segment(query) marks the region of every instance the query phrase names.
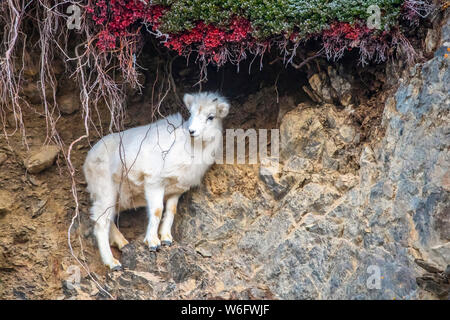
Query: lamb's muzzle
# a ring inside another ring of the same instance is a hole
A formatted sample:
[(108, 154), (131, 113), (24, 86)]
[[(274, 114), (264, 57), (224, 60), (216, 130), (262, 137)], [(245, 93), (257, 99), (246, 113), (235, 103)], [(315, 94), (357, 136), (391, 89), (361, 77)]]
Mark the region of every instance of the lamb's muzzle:
[[(147, 207), (149, 221), (144, 241), (152, 251), (158, 249), (161, 244), (170, 245), (173, 241), (171, 229), (180, 195), (201, 182), (202, 177), (214, 162), (214, 154), (222, 145), (222, 119), (226, 117), (230, 107), (226, 99), (215, 93), (201, 93), (197, 94), (185, 94), (183, 100), (191, 115), (188, 121), (184, 122), (180, 114), (174, 114), (151, 124), (108, 135), (95, 144), (88, 154), (83, 169), (92, 202), (91, 217), (95, 222), (94, 233), (97, 239), (100, 254), (104, 264), (115, 270), (121, 267), (120, 262), (113, 257), (110, 247), (110, 242), (121, 249), (128, 243), (114, 224), (114, 219), (118, 211), (143, 206)], [(198, 154), (202, 155), (199, 162)]]

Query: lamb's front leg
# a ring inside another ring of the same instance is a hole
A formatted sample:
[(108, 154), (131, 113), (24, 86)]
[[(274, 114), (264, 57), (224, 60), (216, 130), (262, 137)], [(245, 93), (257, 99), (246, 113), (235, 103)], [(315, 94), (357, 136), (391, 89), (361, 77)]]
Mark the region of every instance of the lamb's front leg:
[(150, 251), (156, 251), (160, 247), (161, 243), (158, 237), (158, 229), (162, 214), (163, 206), (164, 188), (160, 186), (146, 185), (145, 188), (145, 196), (147, 204), (147, 209), (148, 217), (149, 221), (146, 234), (144, 241), (149, 247)]
[(166, 204), (165, 211), (161, 225), (160, 231), (161, 241), (163, 245), (167, 245), (169, 246), (172, 244), (173, 240), (171, 233), (171, 229), (176, 211), (177, 211), (177, 205), (180, 195), (175, 195), (167, 199)]

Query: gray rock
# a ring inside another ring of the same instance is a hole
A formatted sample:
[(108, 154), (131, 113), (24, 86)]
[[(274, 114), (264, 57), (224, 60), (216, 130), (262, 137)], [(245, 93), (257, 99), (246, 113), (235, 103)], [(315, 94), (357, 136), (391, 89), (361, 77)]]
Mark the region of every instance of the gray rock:
[(430, 53), (434, 51), (436, 48), (438, 44), (439, 38), (438, 30), (434, 29), (429, 29), (428, 28), (427, 33), (425, 40), (425, 51), (426, 53)]
[(305, 174), (310, 173), (314, 170), (313, 164), (310, 160), (303, 158), (302, 158), (295, 155), (294, 156), (290, 158), (284, 166), (283, 170), (286, 172), (296, 173), (300, 174), (304, 173)]
[(28, 172), (33, 174), (38, 173), (52, 166), (60, 150), (59, 147), (52, 145), (47, 145), (49, 146), (44, 146), (33, 152), (24, 160), (24, 164)]
[(336, 94), (333, 89), (328, 83), (328, 78), (325, 72), (321, 72), (312, 75), (308, 80), (311, 87), (315, 95), (313, 99), (314, 100), (320, 99), (317, 102), (333, 103), (333, 98)]
[(352, 88), (351, 83), (337, 72), (333, 67), (329, 66), (327, 70), (330, 79), (330, 83), (332, 87), (335, 91), (339, 101), (341, 105), (345, 106), (349, 106), (352, 102), (353, 95), (352, 94)]
[(347, 143), (349, 143), (353, 141), (355, 137), (356, 133), (354, 128), (350, 126), (346, 125), (340, 127), (339, 132), (342, 139)]
[(280, 179), (266, 168), (261, 166), (259, 172), (260, 172), (259, 176), (262, 182), (265, 183), (269, 190), (272, 192), (275, 199), (278, 200), (285, 196), (288, 193), (294, 182), (293, 178), (288, 177), (280, 181)]
[(199, 279), (204, 271), (195, 264), (188, 263), (186, 259), (185, 254), (182, 250), (178, 250), (170, 254), (172, 255), (169, 260), (169, 272), (173, 280), (177, 283), (183, 282), (190, 278)]
[(136, 268), (137, 263), (136, 248), (134, 243), (131, 243), (122, 248), (121, 261), (122, 266), (127, 269), (133, 270), (137, 269)]

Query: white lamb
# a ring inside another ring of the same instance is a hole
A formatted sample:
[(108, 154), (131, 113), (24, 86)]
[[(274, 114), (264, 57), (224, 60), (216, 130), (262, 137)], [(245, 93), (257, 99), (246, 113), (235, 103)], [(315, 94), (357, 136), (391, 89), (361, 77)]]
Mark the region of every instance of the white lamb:
[[(230, 105), (223, 97), (215, 93), (201, 93), (197, 94), (185, 94), (183, 100), (191, 115), (188, 121), (184, 122), (181, 115), (177, 113), (151, 124), (108, 135), (95, 144), (88, 154), (83, 169), (92, 202), (91, 217), (95, 222), (94, 231), (103, 263), (113, 270), (121, 269), (121, 263), (112, 256), (110, 244), (122, 249), (128, 242), (113, 223), (117, 212), (126, 209), (147, 206), (149, 221), (144, 241), (153, 252), (161, 245), (170, 245), (172, 241), (171, 228), (180, 195), (201, 182), (202, 177), (215, 160), (214, 154), (222, 145), (222, 140), (217, 138), (222, 132), (222, 120), (228, 113)], [(165, 201), (165, 210), (160, 229), (159, 226)], [(199, 153), (203, 155), (200, 162), (193, 159), (198, 159)]]

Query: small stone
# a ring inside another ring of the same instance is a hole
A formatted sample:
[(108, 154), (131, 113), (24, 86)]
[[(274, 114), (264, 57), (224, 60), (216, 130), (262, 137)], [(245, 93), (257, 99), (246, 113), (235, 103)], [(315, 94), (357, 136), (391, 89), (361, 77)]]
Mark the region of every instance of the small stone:
[(282, 182), (279, 178), (274, 175), (271, 175), (271, 172), (265, 167), (260, 167), (259, 176), (262, 182), (264, 182), (268, 188), (272, 193), (275, 199), (279, 200), (287, 194), (292, 186), (292, 185), (287, 184)]
[(317, 96), (324, 102), (328, 103), (332, 103), (333, 101), (333, 94), (332, 89), (327, 83), (327, 77), (325, 73), (321, 72), (322, 73), (317, 73), (311, 76), (308, 81), (312, 89)]
[(432, 29), (428, 29), (427, 34), (425, 40), (425, 51), (426, 53), (430, 53), (434, 51), (436, 49), (439, 39), (438, 30)]
[(62, 280), (62, 287), (63, 293), (67, 296), (65, 297), (69, 297), (69, 299), (77, 295), (78, 294), (75, 285), (69, 280)]
[(42, 183), (43, 182), (36, 179), (36, 178), (30, 175), (29, 177), (28, 175), (28, 181), (34, 186), (40, 186)]
[(305, 158), (300, 157), (296, 155), (294, 155), (294, 156), (290, 158), (283, 168), (283, 170), (288, 172), (303, 173), (307, 173), (312, 172), (314, 168), (312, 163), (313, 162)]
[(50, 167), (54, 162), (60, 150), (57, 146), (53, 145), (43, 146), (38, 151), (32, 152), (28, 158), (24, 160), (24, 164), (28, 172), (33, 174), (38, 173)]
[(27, 231), (27, 230), (24, 229), (14, 234), (14, 243), (22, 244), (28, 242), (30, 239), (29, 235)]
[(59, 108), (59, 109), (63, 115), (64, 114), (68, 115), (73, 113), (80, 109), (80, 101), (79, 97), (73, 94), (66, 94), (62, 96), (59, 96), (57, 100)]
[(173, 251), (169, 260), (169, 266), (168, 270), (172, 279), (176, 283), (180, 283), (185, 281), (189, 279), (200, 279), (201, 275), (202, 275), (203, 271), (198, 265), (189, 263), (186, 258), (184, 251), (178, 249)]
[(0, 153), (0, 165), (2, 165), (7, 159), (7, 155), (4, 153)]
[(340, 102), (344, 107), (350, 105), (352, 101), (352, 97), (353, 97), (351, 93), (352, 87), (349, 81), (347, 81), (344, 77), (340, 76), (336, 70), (330, 66), (327, 69), (330, 80), (330, 83), (332, 87), (335, 91), (338, 97)]
[(311, 98), (311, 100), (317, 103), (319, 103), (321, 102), (321, 98), (312, 90), (307, 86), (302, 86), (302, 88), (307, 95)]
[(121, 251), (122, 253), (121, 258), (121, 262), (124, 268), (131, 270), (135, 270), (136, 268), (137, 263), (136, 256), (137, 256), (135, 244), (131, 243), (124, 246)]
[(25, 292), (23, 287), (13, 288), (13, 293), (15, 297), (15, 299), (22, 300), (28, 300), (28, 299)]
[(339, 100), (341, 104), (345, 107), (349, 107), (347, 106), (351, 105), (353, 96), (352, 97), (351, 93), (344, 93), (340, 98)]
[(208, 242), (202, 241), (197, 245), (196, 246), (196, 252), (198, 252), (201, 256), (206, 257), (212, 257), (213, 255), (211, 248), (211, 245), (208, 245)]
[[(43, 102), (42, 88), (40, 84), (39, 84), (35, 81), (29, 81), (24, 83), (22, 90), (23, 95), (27, 97), (29, 101), (33, 104), (39, 104)], [(53, 90), (52, 89), (49, 85), (45, 85), (45, 94), (47, 99), (51, 98), (53, 94)]]
[(450, 243), (449, 242), (441, 244), (431, 247), (430, 250), (437, 261), (444, 263), (450, 261)]
[(0, 190), (0, 218), (5, 215), (11, 212), (11, 207), (13, 203), (13, 195), (9, 192), (5, 190)]
[(344, 192), (354, 187), (358, 182), (358, 177), (351, 174), (348, 174), (344, 175), (340, 175), (337, 180), (335, 185), (338, 190)]
[(34, 209), (32, 215), (32, 217), (33, 219), (39, 217), (44, 211), (44, 209), (47, 203), (47, 199), (43, 200), (41, 200)]
[(339, 162), (335, 159), (332, 158), (328, 153), (324, 153), (322, 157), (322, 166), (325, 168), (337, 171), (339, 168)]
[(99, 290), (95, 287), (93, 289), (89, 294), (91, 296), (95, 296), (99, 294)]
[(388, 198), (392, 198), (394, 194), (393, 186), (391, 182), (389, 181), (388, 181), (383, 184), (383, 194)]
[(86, 145), (82, 144), (77, 144), (75, 148), (76, 150), (80, 150), (87, 147)]
[(5, 254), (5, 253), (0, 250), (0, 269), (5, 270), (5, 271), (14, 270), (14, 266), (9, 262)]
[(350, 126), (344, 125), (339, 130), (339, 132), (343, 140), (347, 143), (349, 143), (353, 141), (356, 133), (354, 128)]

